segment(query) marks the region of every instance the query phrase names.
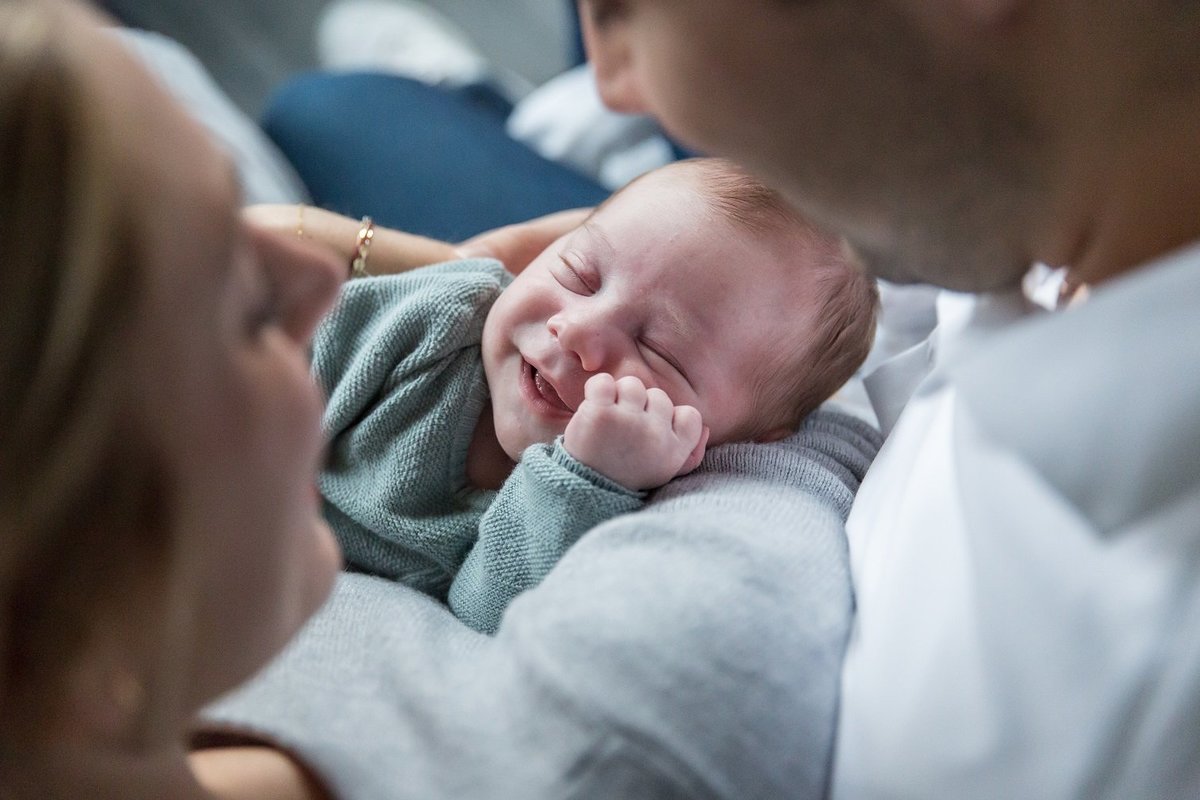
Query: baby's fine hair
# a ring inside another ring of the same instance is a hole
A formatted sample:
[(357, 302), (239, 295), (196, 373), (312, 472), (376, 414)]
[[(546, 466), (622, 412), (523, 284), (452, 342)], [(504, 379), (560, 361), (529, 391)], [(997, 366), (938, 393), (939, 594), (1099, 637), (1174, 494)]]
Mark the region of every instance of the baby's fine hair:
[(776, 373), (764, 375), (763, 425), (796, 429), (805, 417), (837, 392), (864, 363), (874, 342), (879, 296), (876, 283), (859, 265), (844, 245), (826, 261), (813, 265), (815, 315), (814, 324), (798, 347), (780, 349), (781, 358)]
[[(765, 240), (776, 237), (791, 237), (796, 242), (795, 269), (804, 270), (811, 279), (801, 303), (811, 303), (813, 324), (793, 337), (796, 346), (784, 346), (765, 356), (757, 378), (759, 402), (755, 419), (735, 436), (740, 439), (753, 439), (778, 428), (795, 429), (809, 413), (839, 390), (864, 362), (873, 343), (879, 298), (875, 281), (858, 265), (846, 242), (816, 226), (795, 210), (781, 195), (732, 162), (718, 157), (681, 160), (656, 171), (655, 175), (673, 173), (690, 180), (715, 213), (739, 229)], [(767, 320), (763, 323), (786, 327), (787, 320)]]

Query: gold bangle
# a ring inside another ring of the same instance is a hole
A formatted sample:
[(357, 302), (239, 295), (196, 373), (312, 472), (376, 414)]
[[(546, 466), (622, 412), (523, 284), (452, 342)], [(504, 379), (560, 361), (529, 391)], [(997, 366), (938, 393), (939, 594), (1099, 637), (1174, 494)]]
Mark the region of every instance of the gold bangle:
[(364, 216), (361, 221), (362, 226), (359, 230), (355, 246), (355, 250), (350, 269), (350, 278), (370, 277), (370, 273), (366, 269), (369, 252), (374, 235), (374, 224), (371, 216)]
[(297, 206), (298, 209), (297, 214), (297, 224), (296, 233), (298, 238), (303, 239), (304, 237), (304, 218), (305, 204), (302, 203)]

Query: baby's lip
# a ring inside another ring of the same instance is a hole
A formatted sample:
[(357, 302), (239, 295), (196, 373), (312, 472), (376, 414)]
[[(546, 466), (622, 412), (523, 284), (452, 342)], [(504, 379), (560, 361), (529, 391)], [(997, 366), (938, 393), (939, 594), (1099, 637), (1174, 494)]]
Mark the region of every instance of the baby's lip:
[(525, 359), (530, 368), (532, 381), (536, 392), (551, 406), (572, 414), (578, 406), (578, 402), (573, 403), (564, 396), (561, 388), (565, 382), (561, 378), (557, 378), (531, 360)]

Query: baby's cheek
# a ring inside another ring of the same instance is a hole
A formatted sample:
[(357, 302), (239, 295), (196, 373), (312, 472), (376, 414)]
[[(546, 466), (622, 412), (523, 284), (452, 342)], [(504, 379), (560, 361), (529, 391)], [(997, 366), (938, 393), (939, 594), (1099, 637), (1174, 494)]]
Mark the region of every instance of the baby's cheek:
[(497, 440), (508, 457), (517, 462), (526, 448), (533, 444), (542, 443), (552, 443), (558, 436), (563, 435), (570, 420), (546, 421), (538, 421), (525, 412), (496, 421)]
[(547, 426), (549, 435), (545, 439), (545, 441), (551, 441), (558, 436), (563, 435), (573, 419), (574, 420), (578, 413), (578, 411), (569, 418)]

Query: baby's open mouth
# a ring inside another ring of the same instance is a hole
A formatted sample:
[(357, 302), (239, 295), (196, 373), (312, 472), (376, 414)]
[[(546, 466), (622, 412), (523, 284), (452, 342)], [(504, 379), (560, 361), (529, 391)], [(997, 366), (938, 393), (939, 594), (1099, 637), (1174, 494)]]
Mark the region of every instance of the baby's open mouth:
[(551, 407), (570, 413), (574, 412), (561, 397), (553, 385), (546, 379), (541, 374), (535, 367), (529, 365), (533, 385), (536, 391)]

